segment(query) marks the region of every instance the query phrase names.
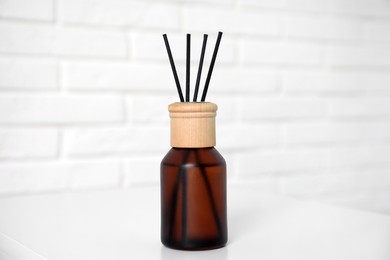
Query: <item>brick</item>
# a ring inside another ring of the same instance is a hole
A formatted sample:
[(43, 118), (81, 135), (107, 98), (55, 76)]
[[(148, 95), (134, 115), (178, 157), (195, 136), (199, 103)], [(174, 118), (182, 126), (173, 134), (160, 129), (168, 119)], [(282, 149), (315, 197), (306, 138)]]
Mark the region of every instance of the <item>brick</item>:
[[(213, 8), (211, 7), (206, 9), (202, 7), (192, 6), (184, 9), (185, 29), (192, 31), (222, 31), (227, 33), (242, 34), (271, 35), (278, 35), (281, 30), (281, 18), (275, 14), (271, 15), (266, 13), (259, 14), (258, 12), (247, 10), (246, 11), (217, 8)], [(202, 20), (198, 18), (202, 16)]]
[[(131, 34), (133, 47), (133, 55), (136, 60), (145, 61), (162, 61), (166, 62), (166, 66), (170, 66), (166, 49), (161, 33), (151, 33), (138, 31)], [(173, 57), (174, 57), (176, 68), (179, 72), (184, 72), (186, 55), (186, 39), (185, 34), (171, 33), (167, 33), (168, 38)], [(234, 62), (235, 58), (235, 43), (230, 37), (225, 34), (222, 39), (217, 58), (216, 67), (217, 67), (219, 63), (226, 64), (230, 64)], [(191, 71), (197, 71), (201, 50), (202, 49), (203, 35), (199, 33), (191, 33), (191, 59), (194, 67)], [(203, 70), (207, 72), (214, 48), (217, 34), (216, 32), (211, 32), (208, 37), (207, 45), (205, 53), (204, 64)], [(194, 72), (193, 75), (197, 75)]]
[(385, 20), (380, 20), (378, 21), (373, 21), (367, 22), (366, 35), (366, 40), (371, 42), (375, 42), (386, 43), (390, 42), (390, 34), (388, 33), (390, 30), (390, 22), (389, 22)]
[(27, 59), (22, 59), (0, 58), (0, 70), (2, 74), (0, 78), (0, 89), (8, 89), (13, 90), (18, 89), (22, 90), (39, 89), (43, 89), (52, 90), (57, 88), (57, 82), (58, 78), (57, 69), (57, 63), (51, 60)]
[(261, 41), (247, 40), (242, 42), (240, 46), (241, 56), (241, 61), (245, 64), (269, 64), (292, 65), (318, 65), (324, 61), (325, 53), (325, 48), (323, 45), (315, 43), (309, 43), (287, 42), (263, 40)]
[(57, 191), (81, 189), (111, 187), (115, 187), (119, 185), (120, 167), (120, 163), (113, 161), (102, 161), (98, 162), (92, 161), (87, 161), (83, 162), (44, 162), (40, 163), (36, 162), (26, 163), (4, 163), (0, 164), (0, 194), (7, 194), (26, 193), (48, 191)]
[[(268, 176), (272, 173), (288, 173), (293, 176), (296, 173), (304, 171), (327, 171), (329, 168), (331, 172), (337, 171), (342, 167), (353, 167), (374, 166), (379, 164), (388, 165), (390, 161), (388, 156), (390, 149), (387, 145), (356, 145), (354, 146), (335, 147), (301, 148), (292, 148), (282, 151), (274, 151), (270, 150), (248, 153), (243, 153), (237, 156), (240, 174), (244, 176)], [(256, 167), (253, 167), (253, 162), (256, 162)]]
[(390, 115), (390, 98), (386, 97), (347, 97), (345, 98), (335, 98), (329, 101), (330, 111), (330, 116), (339, 117), (367, 117), (386, 116)]
[(235, 2), (232, 0), (183, 0), (183, 2), (188, 3), (206, 3), (208, 5), (212, 4), (219, 5), (224, 5), (229, 6), (233, 4)]
[[(359, 167), (382, 164), (388, 165), (390, 161), (388, 155), (390, 148), (384, 145), (362, 145), (360, 146), (338, 147), (329, 148), (325, 147), (319, 148), (296, 148), (283, 151), (273, 151), (271, 150), (247, 153), (243, 153), (237, 156), (239, 171), (243, 176), (269, 176), (273, 173), (285, 173), (294, 176), (295, 173), (304, 172), (320, 171), (326, 172), (329, 168), (331, 172), (337, 171), (342, 167)], [(253, 162), (256, 162), (256, 167), (253, 167)]]
[(53, 123), (57, 124), (76, 123), (82, 123), (117, 122), (123, 120), (123, 106), (122, 101), (119, 97), (113, 96), (92, 95), (88, 96), (70, 96), (48, 95), (18, 95), (10, 94), (0, 96), (0, 123)]
[[(357, 203), (357, 206), (364, 210), (370, 210), (384, 214), (390, 215), (390, 208), (388, 204), (388, 202), (390, 198), (390, 193), (387, 188), (386, 190), (377, 191), (377, 192), (366, 193), (363, 200), (358, 200), (354, 202)], [(349, 206), (353, 203), (350, 204), (346, 206)]]
[(280, 119), (303, 118), (309, 118), (322, 117), (327, 114), (328, 105), (324, 99), (316, 98), (254, 98), (244, 98), (240, 100), (240, 115), (244, 120), (263, 119)]
[(62, 67), (64, 85), (70, 89), (101, 90), (129, 90), (146, 91), (155, 90), (176, 91), (173, 75), (170, 69), (169, 64), (163, 65), (131, 63), (123, 62), (66, 62)]
[(318, 170), (326, 169), (328, 161), (327, 151), (323, 149), (310, 148), (312, 149), (294, 149), (283, 151), (275, 151), (271, 150), (255, 152), (250, 152), (242, 153), (237, 156), (238, 164), (238, 170), (243, 179), (248, 176), (258, 176), (269, 177), (275, 173), (287, 173), (292, 174), (296, 172)]
[(92, 29), (71, 28), (59, 27), (54, 25), (38, 24), (28, 24), (5, 22), (1, 22), (0, 25), (0, 52), (24, 54), (36, 54), (53, 55), (101, 57), (105, 58), (109, 57), (118, 58), (127, 56), (127, 48), (125, 39), (125, 35), (120, 32), (115, 32)]
[[(159, 60), (167, 62), (166, 65), (170, 66), (169, 65), (168, 57), (164, 43), (162, 33), (154, 33), (141, 31), (131, 32), (130, 36), (132, 39), (133, 48), (132, 49), (132, 55), (135, 59), (140, 60), (150, 60), (154, 61)], [(171, 33), (167, 33), (168, 38), (173, 57), (174, 57), (176, 68), (179, 70), (178, 62), (185, 60), (185, 35), (169, 32)], [(192, 45), (191, 54), (195, 55), (194, 49), (195, 49), (193, 40), (197, 38), (193, 34), (192, 39)]]
[(235, 121), (237, 121), (239, 117), (238, 112), (238, 104), (237, 100), (233, 97), (219, 95), (216, 93), (214, 94), (213, 88), (210, 86), (206, 99), (206, 102), (211, 102), (216, 103), (218, 107), (216, 119), (217, 129), (218, 129), (219, 122), (220, 123), (227, 122), (232, 123)]
[(341, 142), (341, 143), (348, 142), (356, 142), (356, 143), (375, 140), (390, 140), (390, 123), (386, 122), (377, 122), (343, 122), (321, 123), (290, 123), (284, 126), (284, 143), (297, 145), (304, 144), (313, 144)]
[(252, 7), (269, 8), (281, 8), (284, 6), (284, 2), (286, 1), (280, 0), (241, 0), (240, 3), (242, 6), (247, 7)]
[(329, 165), (331, 168), (336, 167), (352, 167), (368, 165), (388, 164), (390, 163), (390, 159), (388, 155), (390, 151), (390, 146), (381, 144), (379, 145), (359, 145), (347, 147), (337, 147), (329, 149)]
[(151, 127), (111, 127), (91, 128), (73, 129), (65, 131), (65, 142), (67, 154), (71, 156), (101, 155), (120, 154), (156, 153), (162, 153), (166, 152), (170, 149), (169, 140), (169, 133), (168, 126), (164, 127), (157, 126)]
[(11, 18), (31, 19), (49, 21), (53, 20), (54, 15), (53, 0), (36, 0), (32, 1), (26, 0), (2, 0), (0, 3), (0, 17)]
[[(230, 68), (220, 67), (216, 67), (213, 72), (212, 78), (210, 82), (210, 88), (213, 87), (213, 92), (220, 93), (230, 93), (234, 94), (247, 93), (254, 93), (275, 92), (278, 86), (278, 82), (277, 75), (275, 71), (267, 70), (256, 68), (228, 67)], [(206, 71), (204, 71), (203, 77), (206, 78)]]
[(134, 121), (136, 124), (140, 123), (157, 124), (162, 125), (169, 126), (169, 119), (168, 105), (175, 102), (179, 102), (179, 99), (175, 92), (175, 90), (172, 86), (172, 96), (161, 96), (163, 95), (155, 96), (133, 96), (128, 98), (127, 101), (128, 115), (130, 115), (129, 119)]
[(291, 70), (282, 72), (282, 85), (284, 90), (291, 93), (300, 93), (304, 94), (311, 93), (341, 94), (342, 95), (354, 93), (364, 93), (368, 92), (372, 93), (377, 92), (388, 92), (388, 86), (390, 83), (390, 74), (385, 72), (377, 71), (378, 72), (363, 71), (335, 71), (313, 70)]
[(111, 0), (104, 0), (94, 1), (92, 5), (90, 1), (86, 0), (61, 0), (59, 3), (59, 16), (62, 21), (71, 23), (84, 24), (110, 25), (123, 26), (129, 26), (139, 28), (160, 28), (177, 29), (179, 25), (179, 10), (178, 6), (169, 3), (165, 3), (141, 1)]
[(385, 46), (361, 45), (349, 45), (343, 46), (335, 46), (329, 50), (329, 59), (330, 65), (334, 66), (357, 67), (371, 67), (390, 66), (390, 49)]
[(390, 6), (386, 0), (371, 0), (373, 1), (357, 0), (353, 1), (347, 0), (331, 0), (331, 12), (338, 13), (356, 15), (370, 16), (381, 17), (381, 16), (385, 17), (389, 17), (390, 11)]
[(367, 169), (359, 170), (356, 173), (356, 184), (360, 190), (368, 192), (372, 192), (376, 190), (387, 190), (390, 185), (390, 175), (387, 166), (381, 166), (375, 167), (370, 166), (372, 167), (367, 167)]
[(229, 124), (222, 124), (217, 126), (217, 139), (218, 145), (221, 149), (228, 150), (233, 150), (253, 148), (269, 146), (278, 144), (280, 136), (280, 131), (278, 127), (270, 125), (268, 126), (263, 125)]
[(57, 130), (53, 129), (24, 128), (24, 129), (3, 128), (5, 129), (0, 129), (0, 159), (25, 158), (52, 158), (57, 155), (58, 145), (58, 134)]
[(297, 37), (317, 39), (325, 39), (348, 40), (358, 40), (362, 38), (363, 33), (362, 28), (363, 30), (362, 22), (358, 19), (351, 19), (331, 17), (327, 16), (322, 16), (317, 14), (307, 15), (292, 15), (288, 16), (287, 23), (287, 37)]
[(125, 162), (124, 181), (125, 187), (129, 186), (149, 184), (158, 184), (160, 180), (160, 164), (162, 160), (164, 155), (160, 157), (135, 157), (130, 159)]
[(328, 12), (330, 8), (330, 1), (322, 0), (287, 0), (289, 1), (284, 1), (284, 6), (286, 9), (302, 11), (314, 12), (318, 12), (322, 13), (324, 12)]

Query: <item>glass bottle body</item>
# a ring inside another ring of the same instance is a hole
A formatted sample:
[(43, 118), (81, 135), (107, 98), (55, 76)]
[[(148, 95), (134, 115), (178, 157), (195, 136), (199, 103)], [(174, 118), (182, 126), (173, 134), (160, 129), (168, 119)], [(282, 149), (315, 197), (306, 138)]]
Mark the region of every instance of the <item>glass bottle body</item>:
[(163, 159), (161, 163), (161, 240), (164, 245), (171, 248), (186, 250), (202, 250), (223, 247), (227, 241), (227, 217), (226, 194), (226, 164), (224, 159), (214, 147), (208, 148), (172, 148)]

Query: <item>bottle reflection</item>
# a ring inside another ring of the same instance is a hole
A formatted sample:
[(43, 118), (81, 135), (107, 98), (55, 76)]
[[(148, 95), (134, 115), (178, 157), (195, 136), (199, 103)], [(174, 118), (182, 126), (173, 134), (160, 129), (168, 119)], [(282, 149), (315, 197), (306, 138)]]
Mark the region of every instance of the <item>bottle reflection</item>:
[(197, 260), (201, 259), (214, 260), (227, 260), (228, 258), (228, 247), (226, 247), (218, 249), (206, 251), (185, 251), (173, 250), (162, 246), (161, 249), (161, 259), (164, 260)]

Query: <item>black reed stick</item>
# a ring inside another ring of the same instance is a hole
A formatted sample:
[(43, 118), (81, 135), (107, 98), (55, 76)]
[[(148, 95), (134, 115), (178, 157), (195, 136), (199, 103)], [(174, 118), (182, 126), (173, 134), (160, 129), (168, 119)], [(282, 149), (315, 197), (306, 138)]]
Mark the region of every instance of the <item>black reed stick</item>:
[(193, 99), (193, 102), (196, 102), (198, 94), (200, 81), (202, 70), (204, 58), (206, 47), (208, 35), (206, 34), (204, 34), (203, 39), (203, 41), (201, 53), (198, 70), (196, 82)]
[(215, 223), (218, 231), (221, 236), (223, 231), (221, 221), (218, 215), (217, 208), (213, 195), (210, 182), (207, 176), (206, 170), (204, 166), (202, 164), (199, 153), (198, 152), (200, 151), (195, 151), (196, 155), (197, 164), (198, 164), (201, 171), (201, 175), (204, 181), (209, 199), (211, 206), (212, 211)]
[(166, 34), (163, 34), (163, 36), (169, 59), (170, 63), (173, 73), (177, 89), (179, 96), (181, 102), (184, 102), (183, 94), (181, 88), (177, 73), (172, 55), (172, 53), (169, 44), (168, 39)]
[(186, 99), (185, 97), (187, 103), (188, 102), (190, 101), (190, 58), (191, 40), (191, 35), (189, 34), (187, 34), (187, 38), (186, 47), (187, 45), (186, 52)]
[(182, 196), (182, 222), (181, 229), (182, 233), (181, 236), (183, 243), (187, 240), (187, 210), (188, 212), (187, 205), (188, 200), (187, 195), (187, 169), (182, 166), (181, 167), (181, 168), (185, 168), (180, 172), (181, 176)]
[[(188, 159), (190, 155), (191, 150), (189, 148), (183, 156), (183, 159), (180, 166), (179, 166), (177, 174), (177, 178), (175, 182), (171, 200), (170, 201), (172, 202), (169, 219), (169, 229), (168, 240), (171, 241), (173, 240), (173, 237), (175, 217), (177, 207), (179, 192), (180, 185), (182, 185), (183, 185), (183, 181), (185, 183), (183, 180), (184, 176), (187, 172), (185, 166), (184, 166)], [(182, 235), (187, 233), (186, 228), (184, 226), (185, 230), (182, 234)], [(183, 206), (182, 204), (183, 207), (185, 202), (182, 197), (183, 202), (182, 200)], [(186, 209), (185, 213), (185, 215), (187, 211)], [(184, 187), (182, 186), (182, 190)], [(187, 193), (186, 191), (183, 193)], [(183, 225), (182, 228), (183, 230)]]
[(219, 47), (223, 32), (219, 32), (218, 35), (214, 50), (208, 73), (205, 84), (202, 96), (201, 101), (204, 102), (206, 97), (210, 80), (215, 62)]

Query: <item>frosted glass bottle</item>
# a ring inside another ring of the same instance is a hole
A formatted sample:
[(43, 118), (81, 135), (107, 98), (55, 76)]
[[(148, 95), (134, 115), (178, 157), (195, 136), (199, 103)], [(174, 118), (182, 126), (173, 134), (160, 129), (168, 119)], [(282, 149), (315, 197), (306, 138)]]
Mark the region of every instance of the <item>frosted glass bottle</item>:
[(226, 162), (215, 148), (215, 117), (217, 108), (215, 104), (207, 102), (199, 103), (174, 103), (169, 106), (171, 121), (171, 149), (164, 158), (161, 163), (161, 241), (167, 247), (184, 250), (202, 250), (223, 247), (227, 241), (227, 217), (226, 194)]

